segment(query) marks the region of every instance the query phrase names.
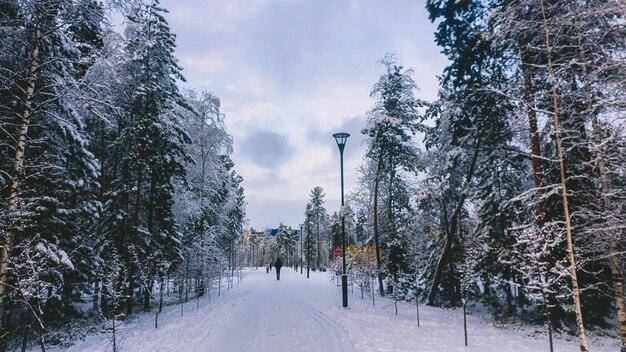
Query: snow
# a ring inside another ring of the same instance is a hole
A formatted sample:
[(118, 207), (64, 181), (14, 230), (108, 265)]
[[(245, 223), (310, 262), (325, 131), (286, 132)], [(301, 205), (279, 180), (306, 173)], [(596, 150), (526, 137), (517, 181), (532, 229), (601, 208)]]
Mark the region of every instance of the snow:
[[(536, 329), (511, 330), (496, 327), (486, 319), (482, 319), (477, 313), (468, 316), (469, 347), (464, 346), (462, 309), (440, 309), (420, 305), (420, 327), (416, 326), (415, 305), (400, 303), (396, 317), (392, 300), (376, 297), (376, 305), (372, 306), (371, 298), (361, 299), (360, 292), (349, 290), (349, 308), (342, 308), (341, 289), (331, 282), (327, 273), (313, 272), (309, 278), (285, 266), (281, 273), (281, 280), (277, 282), (274, 270), (268, 274), (263, 270), (246, 270), (244, 279), (229, 290), (223, 287), (220, 298), (213, 291), (210, 303), (205, 296), (197, 302), (193, 299), (184, 305), (184, 317), (179, 306), (168, 306), (159, 317), (159, 329), (154, 329), (154, 313), (141, 314), (137, 319), (120, 326), (121, 351), (344, 351), (348, 352), (357, 351), (481, 351), (549, 351), (546, 334), (531, 336)], [(90, 335), (67, 351), (111, 351), (106, 334)], [(590, 351), (618, 351), (617, 339), (593, 338), (590, 345)], [(555, 351), (579, 351), (576, 337), (564, 339), (560, 337), (555, 340)]]
[(64, 265), (73, 270), (75, 269), (75, 268), (71, 260), (65, 251), (61, 250), (58, 250), (59, 255), (60, 259), (60, 263)]

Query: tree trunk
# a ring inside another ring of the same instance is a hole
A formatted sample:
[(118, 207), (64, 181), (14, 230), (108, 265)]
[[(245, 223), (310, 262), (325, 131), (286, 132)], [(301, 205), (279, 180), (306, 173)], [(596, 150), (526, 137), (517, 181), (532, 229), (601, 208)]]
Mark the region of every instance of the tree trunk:
[[(142, 147), (140, 149), (137, 166), (137, 176), (136, 193), (133, 221), (133, 230), (136, 236), (139, 236), (140, 217), (141, 197), (141, 190), (143, 186), (143, 176)], [(128, 253), (127, 257), (128, 273), (128, 286), (126, 306), (126, 312), (128, 315), (132, 315), (134, 297), (135, 279), (135, 265), (139, 265), (139, 263), (133, 263), (132, 254)]]
[[(308, 280), (310, 273), (310, 231), (307, 230), (307, 251), (306, 253), (307, 267), (306, 276)], [(309, 230), (311, 229), (307, 227)]]
[(464, 333), (464, 337), (465, 345), (467, 348), (468, 344), (467, 323), (467, 311), (466, 309), (467, 301), (464, 297), (463, 302), (463, 315)]
[(152, 297), (152, 295), (154, 287), (154, 280), (152, 277), (152, 275), (148, 274), (148, 278), (145, 283), (144, 286), (143, 308), (143, 310), (146, 312), (150, 310), (150, 300)]
[(152, 236), (156, 237), (155, 229), (154, 224), (155, 202), (158, 177), (155, 171), (152, 171), (150, 177), (150, 183), (149, 198), (147, 206), (147, 224), (148, 230)]
[(143, 159), (142, 154), (141, 150), (138, 154), (137, 167), (137, 175), (136, 194), (134, 211), (133, 222), (134, 227), (137, 232), (140, 224), (140, 218), (141, 196), (141, 190), (143, 186)]
[(383, 283), (383, 279), (381, 271), (381, 265), (380, 244), (378, 224), (378, 202), (379, 180), (382, 167), (382, 152), (379, 157), (375, 178), (374, 187), (374, 203), (373, 207), (374, 217), (374, 232), (375, 248), (377, 263), (377, 273), (379, 285), (379, 291), (381, 296), (385, 295)]
[(100, 298), (100, 278), (96, 277), (94, 284), (94, 288), (92, 296), (92, 311), (97, 312), (100, 308), (99, 304)]
[(320, 270), (321, 266), (321, 245), (320, 230), (320, 226), (319, 221), (320, 223), (319, 215), (319, 211), (318, 209), (318, 214), (316, 214), (316, 226), (317, 246), (317, 256), (316, 261), (317, 265), (317, 269)]
[[(427, 298), (427, 304), (433, 306), (437, 288), (439, 287), (444, 268), (449, 259), (450, 255), (452, 242), (455, 234), (459, 218), (461, 214), (466, 196), (466, 192), (464, 190), (461, 194), (454, 212), (451, 219), (449, 229), (446, 229), (446, 242), (439, 258), (432, 285)], [(468, 187), (472, 179), (479, 151), (480, 144), (481, 142), (479, 137), (475, 143), (473, 155), (465, 182), (465, 186)], [(447, 215), (445, 220), (447, 223)]]
[(524, 99), (527, 109), (532, 156), (533, 177), (538, 201), (537, 206), (537, 218), (536, 222), (539, 228), (542, 229), (545, 219), (545, 203), (542, 197), (544, 191), (542, 187), (544, 175), (541, 157), (541, 151), (536, 111), (534, 108), (534, 88), (532, 82), (532, 77), (529, 68), (530, 62), (524, 44), (520, 42), (520, 54), (522, 63), (521, 67), (524, 84)]
[(548, 23), (545, 10), (544, 0), (540, 0), (544, 27), (548, 64), (549, 71), (552, 85), (552, 97), (555, 137), (558, 155), (560, 170), (561, 189), (566, 227), (566, 232), (568, 256), (570, 264), (570, 272), (572, 283), (572, 292), (576, 317), (576, 323), (579, 334), (579, 343), (581, 352), (587, 352), (588, 350), (582, 314), (581, 309), (580, 298), (574, 253), (567, 193), (563, 152), (561, 142), (559, 124), (559, 117), (557, 85), (556, 76), (552, 64), (552, 60), (550, 38)]
[(626, 310), (624, 298), (623, 274), (621, 270), (621, 263), (620, 256), (616, 239), (613, 237), (610, 244), (611, 262), (612, 275), (613, 277), (616, 304), (619, 326), (619, 332), (621, 339), (621, 352), (626, 352)]
[(519, 286), (517, 290), (517, 301), (519, 305), (521, 305), (525, 303), (526, 299), (525, 295), (524, 280), (522, 276), (520, 275), (516, 275), (517, 282)]
[[(550, 309), (549, 307), (545, 307), (545, 311), (547, 316), (549, 344), (549, 346), (550, 352), (554, 352), (553, 343), (553, 330), (551, 320), (552, 322), (552, 318), (550, 314)], [(547, 302), (545, 296), (544, 297), (544, 302)], [(546, 304), (547, 306), (547, 303), (543, 303)]]
[[(532, 83), (532, 75), (529, 69), (532, 63), (526, 51), (524, 43), (519, 42), (521, 60), (522, 64), (521, 66), (524, 84), (524, 99), (527, 109), (532, 156), (533, 180), (535, 185), (537, 205), (535, 222), (539, 231), (542, 231), (545, 221), (545, 200), (543, 196), (545, 192), (543, 186), (544, 173), (543, 169), (541, 151), (536, 112), (534, 108), (534, 87)], [(551, 331), (560, 327), (560, 312), (561, 310), (558, 301), (553, 292), (545, 292), (546, 298), (551, 304), (545, 305), (546, 309), (551, 309), (548, 314), (550, 327)]]
[[(124, 211), (124, 217), (120, 222), (118, 230), (116, 246), (120, 254), (121, 261), (125, 271), (120, 271), (114, 291), (121, 292), (119, 293), (125, 292), (126, 288), (124, 282), (124, 280), (128, 278), (130, 271), (130, 257), (128, 251), (128, 245), (127, 243), (130, 229), (129, 227), (127, 214), (130, 212), (130, 199), (129, 194), (131, 189), (130, 170), (130, 162), (128, 159), (123, 162), (122, 169), (122, 178), (124, 186), (121, 198), (121, 207)], [(123, 306), (124, 298), (120, 298), (120, 302), (115, 304), (112, 311), (113, 316), (119, 314)]]
[[(157, 237), (155, 231), (154, 220), (155, 204), (156, 192), (158, 177), (153, 169), (150, 175), (150, 184), (149, 197), (147, 207), (147, 223), (148, 231), (153, 237)], [(150, 311), (150, 300), (154, 286), (154, 277), (153, 272), (157, 269), (151, 269), (155, 264), (150, 264), (145, 276), (144, 288), (143, 309), (145, 311)]]
[[(417, 291), (417, 289), (415, 293), (416, 310), (416, 314), (417, 326), (420, 327), (420, 323), (419, 308), (419, 295)], [(416, 286), (417, 288), (417, 285)]]
[(129, 264), (128, 278), (128, 282), (126, 302), (126, 314), (128, 315), (132, 315), (134, 298), (134, 293), (135, 285), (134, 280), (135, 270), (135, 266), (131, 261)]
[(188, 302), (188, 290), (190, 285), (189, 284), (189, 260), (186, 260), (185, 275), (184, 274), (185, 290), (185, 294), (184, 292), (185, 297), (184, 302)]
[(506, 308), (507, 315), (512, 316), (514, 311), (513, 306), (512, 288), (511, 281), (510, 269), (507, 267), (507, 268), (503, 274), (503, 277), (505, 281), (505, 286)]
[[(613, 280), (615, 300), (615, 305), (618, 321), (618, 325), (621, 342), (621, 352), (626, 352), (626, 309), (624, 300), (623, 275), (621, 268), (621, 256), (617, 239), (619, 234), (615, 224), (609, 224), (609, 228), (612, 232), (610, 236), (610, 246), (609, 251), (611, 270)], [(608, 178), (608, 173), (602, 148), (602, 135), (601, 128), (598, 122), (597, 114), (590, 108), (592, 125), (596, 154), (596, 158), (599, 171), (605, 211), (610, 212), (613, 210)], [(582, 68), (582, 75), (585, 92), (587, 96), (587, 102), (591, 102), (590, 86), (588, 80), (588, 76), (586, 56), (583, 49), (581, 34), (579, 32), (578, 39), (579, 51), (581, 56)]]
[[(40, 45), (43, 35), (42, 22), (41, 18), (43, 15), (40, 9), (36, 21), (34, 44), (31, 51), (31, 60), (27, 78), (27, 85), (24, 95), (24, 108), (22, 112), (17, 140), (11, 184), (9, 189), (9, 193), (7, 211), (7, 217), (10, 222), (17, 211), (19, 200), (19, 192), (23, 170), (24, 156), (28, 135), (28, 131), (30, 126), (33, 100), (36, 82), (38, 78)], [(2, 249), (0, 256), (0, 329), (4, 329), (4, 324), (6, 301), (8, 291), (7, 280), (8, 267), (11, 259), (11, 253), (13, 249), (16, 232), (14, 228), (9, 224), (4, 234)], [(1, 338), (0, 347), (4, 347), (4, 338)]]

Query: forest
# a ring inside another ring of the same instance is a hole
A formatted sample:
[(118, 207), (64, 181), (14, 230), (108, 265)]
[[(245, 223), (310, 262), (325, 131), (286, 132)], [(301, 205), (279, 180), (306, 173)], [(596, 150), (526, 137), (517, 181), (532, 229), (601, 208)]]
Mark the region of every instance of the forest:
[[(464, 307), (469, 303), (484, 305), (498, 322), (542, 326), (551, 338), (554, 331), (575, 334), (582, 351), (587, 351), (587, 330), (605, 331), (621, 340), (621, 352), (626, 352), (626, 309), (624, 304), (626, 203), (626, 133), (624, 123), (626, 80), (626, 4), (621, 0), (558, 1), (554, 0), (428, 0), (425, 4), (436, 31), (433, 37), (449, 61), (439, 78), (439, 98), (431, 102), (420, 98), (414, 70), (404, 67), (392, 53), (379, 60), (383, 73), (370, 91), (373, 103), (360, 132), (366, 137), (366, 151), (358, 171), (358, 186), (347, 193), (346, 206), (330, 216), (324, 207), (324, 189), (312, 188), (297, 243), (283, 224), (276, 244), (265, 254), (290, 252), (293, 263), (321, 270), (332, 268), (332, 248), (342, 245), (341, 224), (343, 218), (353, 257), (367, 252), (368, 270), (351, 265), (351, 279), (368, 285), (371, 294), (440, 307)], [(144, 311), (155, 312), (155, 329), (162, 305), (212, 294), (225, 277), (229, 288), (239, 267), (263, 263), (258, 254), (261, 238), (243, 236), (246, 224), (244, 188), (232, 158), (233, 141), (226, 129), (219, 98), (213, 93), (179, 89), (178, 82), (185, 80), (175, 55), (175, 38), (158, 1), (32, 0), (0, 0), (0, 168), (2, 253), (0, 259), (0, 351), (69, 344), (89, 332), (89, 326), (103, 323), (114, 336), (117, 322)], [(127, 18), (122, 32), (116, 28), (112, 16)], [(304, 255), (295, 260), (297, 246)]]
[(625, 21), (626, 7), (623, 1), (529, 1), (433, 0), (425, 2), (431, 20), (437, 25), (435, 40), (450, 62), (440, 78), (439, 98), (435, 101), (422, 101), (411, 69), (404, 68), (393, 55), (387, 54), (379, 61), (385, 72), (370, 90), (374, 103), (366, 115), (367, 123), (361, 131), (366, 137), (367, 150), (359, 170), (358, 188), (349, 195), (346, 209), (329, 216), (323, 206), (323, 191), (313, 188), (305, 213), (304, 232), (315, 244), (322, 221), (332, 246), (341, 246), (340, 217), (345, 216), (349, 244), (370, 250), (375, 267), (365, 272), (365, 282), (374, 273), (379, 294), (444, 307), (463, 307), (471, 300), (489, 308), (495, 319), (511, 323), (543, 325), (551, 341), (554, 330), (578, 336), (581, 351), (588, 351), (586, 329), (610, 330), (621, 342), (621, 351), (626, 351), (626, 312), (624, 304), (624, 286), (626, 139), (624, 127), (626, 50)]
[[(80, 320), (114, 322), (142, 310), (162, 309), (164, 292), (175, 290), (186, 299), (190, 291), (202, 296), (221, 276), (221, 267), (228, 267), (244, 225), (245, 214), (242, 181), (231, 159), (232, 139), (226, 131), (219, 98), (209, 92), (180, 91), (176, 80), (184, 80), (174, 55), (175, 38), (163, 16), (166, 11), (155, 1), (145, 3), (124, 1), (104, 3), (88, 0), (7, 1), (0, 1), (0, 184), (2, 191), (1, 231), (3, 244), (0, 271), (0, 315), (2, 319), (2, 350), (16, 350), (35, 340), (43, 351), (49, 345), (67, 343), (88, 330)], [(116, 32), (110, 19), (113, 12), (127, 16), (127, 23), (123, 33)]]

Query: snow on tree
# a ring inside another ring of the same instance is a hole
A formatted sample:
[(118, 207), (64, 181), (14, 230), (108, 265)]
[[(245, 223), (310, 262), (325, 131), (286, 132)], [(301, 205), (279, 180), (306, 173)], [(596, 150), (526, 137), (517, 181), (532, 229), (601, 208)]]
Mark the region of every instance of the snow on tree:
[(276, 241), (278, 245), (279, 249), (279, 256), (283, 257), (284, 266), (289, 266), (290, 264), (289, 258), (293, 256), (293, 251), (295, 247), (295, 239), (292, 233), (293, 232), (291, 228), (284, 225), (280, 223), (276, 237)]
[[(3, 3), (0, 14), (2, 71), (0, 69), (0, 121), (3, 127), (0, 133), (2, 160), (0, 169), (4, 170), (1, 177), (3, 199), (2, 218), (3, 247), (0, 262), (0, 315), (5, 318), (4, 309), (10, 294), (11, 277), (8, 273), (10, 264), (19, 265), (12, 257), (20, 258), (20, 251), (12, 245), (37, 238), (65, 252), (80, 256), (88, 253), (90, 249), (86, 247), (87, 229), (94, 220), (93, 215), (98, 205), (91, 192), (98, 187), (95, 182), (100, 166), (89, 151), (84, 129), (84, 117), (80, 108), (79, 70), (76, 64), (80, 56), (77, 43), (67, 30), (77, 23), (69, 14), (83, 9), (84, 4), (71, 1), (35, 1), (30, 2)], [(68, 314), (71, 287), (67, 284), (54, 293), (62, 296), (58, 310)], [(92, 19), (84, 21), (97, 28), (99, 19)], [(63, 275), (71, 275), (72, 269), (68, 269)], [(86, 268), (79, 261), (77, 267)]]
[[(192, 218), (205, 220), (204, 242), (200, 249), (204, 261), (197, 260), (196, 293), (213, 283), (225, 250), (218, 241), (227, 235), (234, 239), (240, 237), (245, 215), (241, 177), (235, 173), (227, 154), (232, 153), (231, 139), (225, 131), (218, 98), (211, 94), (183, 96), (175, 84), (183, 78), (174, 56), (175, 42), (158, 1), (143, 3), (139, 1), (99, 3), (91, 0), (61, 1), (40, 1), (0, 2), (0, 59), (2, 66), (0, 73), (0, 150), (5, 157), (0, 160), (0, 181), (4, 203), (1, 226), (3, 249), (0, 268), (0, 311), (9, 300), (18, 299), (15, 283), (23, 278), (24, 256), (37, 248), (50, 248), (46, 266), (57, 273), (37, 278), (47, 287), (39, 300), (48, 320), (56, 325), (83, 316), (73, 302), (74, 296), (91, 295), (93, 309), (111, 317), (120, 317), (121, 309), (131, 313), (136, 295), (142, 292), (145, 309), (159, 300), (152, 295), (155, 284), (163, 286), (193, 248), (183, 241), (183, 232)], [(130, 16), (126, 35), (115, 33), (107, 22), (112, 8)], [(197, 203), (178, 213), (174, 198), (184, 193)], [(2, 326), (22, 327), (19, 317), (2, 314)], [(15, 313), (29, 310), (23, 300), (17, 300)], [(109, 263), (121, 262), (120, 270), (113, 270)], [(196, 186), (188, 188), (187, 174)], [(8, 343), (3, 332), (2, 347)]]
[[(380, 62), (386, 71), (372, 89), (370, 96), (375, 99), (374, 107), (367, 113), (367, 123), (361, 132), (367, 136), (367, 149), (365, 157), (370, 160), (375, 166), (373, 189), (373, 226), (374, 238), (377, 254), (377, 261), (379, 276), (380, 295), (384, 295), (383, 278), (381, 268), (382, 262), (380, 252), (380, 246), (384, 243), (388, 246), (390, 255), (388, 272), (393, 276), (406, 269), (406, 261), (402, 259), (404, 255), (402, 239), (398, 235), (395, 219), (400, 213), (403, 203), (396, 191), (401, 190), (402, 178), (401, 171), (414, 171), (418, 152), (412, 140), (416, 132), (423, 130), (420, 124), (421, 118), (419, 108), (424, 104), (415, 98), (416, 85), (411, 76), (413, 72), (397, 64), (396, 58), (388, 53)], [(379, 202), (380, 190), (382, 182), (387, 182), (386, 202), (386, 227), (383, 231), (385, 235), (381, 240), (379, 224)]]
[(326, 250), (325, 243), (328, 243), (328, 227), (329, 217), (326, 210), (323, 205), (325, 194), (321, 186), (316, 186), (310, 191), (309, 199), (310, 209), (307, 209), (307, 214), (309, 214), (312, 225), (312, 230), (316, 236), (313, 242), (316, 246), (314, 252), (310, 255), (315, 258), (314, 269), (323, 269), (328, 263), (328, 255), (325, 254)]

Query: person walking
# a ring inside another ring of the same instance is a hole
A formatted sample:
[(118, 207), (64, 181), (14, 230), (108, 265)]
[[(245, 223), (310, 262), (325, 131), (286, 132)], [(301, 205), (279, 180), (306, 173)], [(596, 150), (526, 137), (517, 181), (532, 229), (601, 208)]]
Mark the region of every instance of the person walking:
[(269, 271), (272, 271), (273, 263), (270, 259), (269, 266)]
[(270, 266), (270, 262), (268, 261), (265, 262), (266, 273), (269, 273)]
[(276, 261), (275, 261), (274, 265), (276, 269), (277, 280), (280, 280), (280, 272), (281, 268), (283, 265), (282, 261), (280, 257), (277, 257)]

